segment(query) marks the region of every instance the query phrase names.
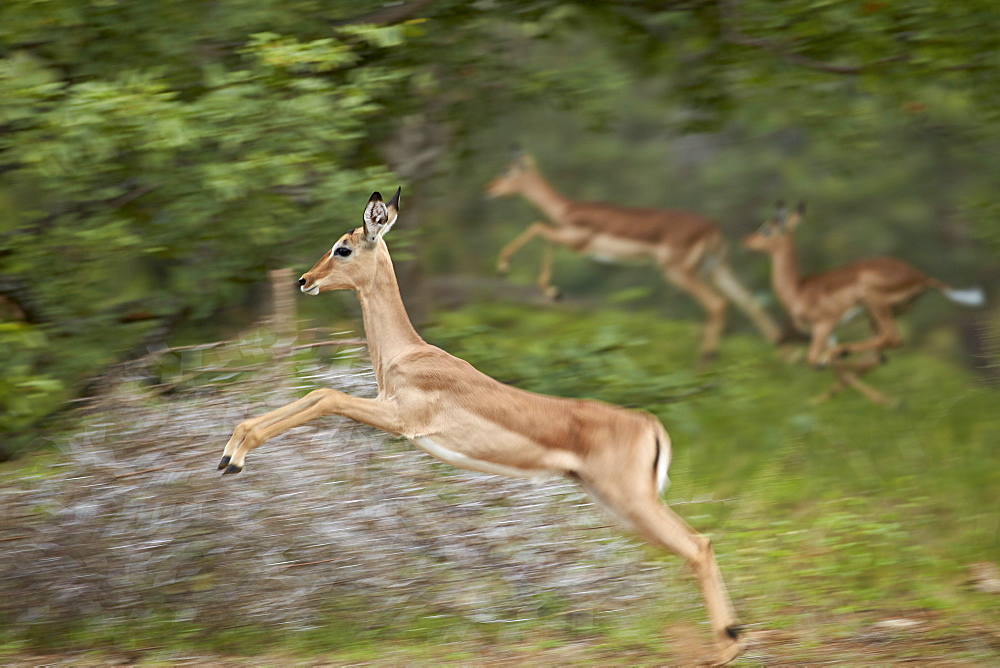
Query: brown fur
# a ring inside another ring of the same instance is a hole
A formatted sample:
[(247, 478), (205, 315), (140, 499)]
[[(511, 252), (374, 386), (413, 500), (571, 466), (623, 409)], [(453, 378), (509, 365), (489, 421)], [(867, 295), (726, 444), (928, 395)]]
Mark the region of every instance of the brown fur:
[[(462, 468), (512, 475), (566, 475), (578, 481), (601, 505), (653, 544), (677, 554), (689, 564), (702, 588), (718, 653), (712, 661), (721, 664), (734, 658), (741, 649), (735, 612), (727, 594), (710, 544), (660, 501), (656, 478), (667, 470), (670, 442), (667, 432), (652, 415), (596, 401), (544, 396), (508, 386), (480, 373), (468, 363), (424, 342), (412, 327), (402, 303), (388, 250), (381, 236), (395, 220), (395, 209), (389, 206), (389, 219), (376, 234), (367, 228), (343, 235), (336, 246), (352, 250), (348, 255), (333, 256), (328, 251), (300, 280), (301, 291), (311, 294), (340, 289), (354, 289), (361, 304), (368, 346), (380, 393), (376, 399), (357, 398), (332, 389), (319, 389), (288, 405), (238, 425), (225, 448), (220, 466), (227, 474), (241, 471), (248, 453), (273, 437), (323, 415), (339, 414), (406, 438), (435, 456)], [(380, 198), (372, 197), (377, 212)]]
[[(701, 356), (711, 356), (717, 350), (725, 323), (727, 299), (733, 301), (752, 321), (767, 340), (776, 341), (780, 338), (779, 328), (733, 274), (726, 257), (726, 246), (720, 231), (714, 222), (696, 213), (675, 209), (648, 209), (597, 202), (574, 201), (563, 197), (539, 173), (531, 156), (523, 155), (513, 161), (504, 172), (486, 187), (487, 194), (494, 197), (519, 193), (537, 206), (545, 215), (550, 224), (535, 222), (500, 251), (497, 270), (506, 271), (512, 256), (534, 237), (542, 237), (552, 244), (561, 245), (579, 253), (614, 260), (649, 258), (655, 262), (667, 280), (695, 299), (707, 314), (707, 321), (701, 337)], [(559, 291), (551, 285), (551, 244), (547, 248), (537, 283), (546, 295), (554, 298)]]
[[(743, 244), (748, 248), (767, 253), (772, 259), (772, 287), (799, 330), (810, 335), (808, 361), (815, 366), (833, 365), (838, 378), (838, 387), (853, 386), (872, 400), (881, 403), (888, 401), (885, 396), (861, 382), (857, 372), (863, 373), (878, 365), (867, 362), (848, 364), (839, 362), (839, 358), (852, 353), (872, 351), (880, 360), (883, 350), (901, 345), (903, 341), (892, 318), (930, 288), (941, 290), (948, 288), (942, 282), (926, 275), (905, 262), (891, 257), (871, 258), (803, 277), (799, 273), (794, 245), (793, 231), (801, 221), (803, 208), (789, 214), (781, 213), (776, 220), (768, 221), (756, 232), (745, 239)], [(854, 308), (864, 309), (875, 331), (871, 337), (858, 342), (830, 344), (831, 335)]]

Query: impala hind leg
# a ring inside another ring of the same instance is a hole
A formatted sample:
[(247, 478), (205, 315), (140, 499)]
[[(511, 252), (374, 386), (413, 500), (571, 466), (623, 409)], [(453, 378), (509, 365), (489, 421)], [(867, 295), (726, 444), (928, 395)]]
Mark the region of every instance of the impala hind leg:
[(837, 381), (824, 393), (814, 398), (811, 403), (816, 404), (822, 403), (834, 397), (847, 389), (855, 389), (871, 402), (882, 405), (895, 405), (898, 401), (880, 392), (861, 380), (862, 376), (884, 363), (885, 359), (880, 351), (865, 360), (854, 361), (836, 360), (831, 364), (831, 369), (837, 377)]
[(661, 268), (667, 280), (694, 298), (706, 313), (707, 319), (702, 332), (699, 353), (702, 360), (710, 359), (717, 353), (724, 327), (727, 304), (726, 299), (717, 293), (693, 271), (687, 271), (679, 267), (661, 264)]
[(840, 344), (831, 351), (831, 357), (835, 359), (849, 354), (873, 350), (878, 351), (888, 348), (899, 347), (903, 342), (893, 317), (892, 308), (884, 306), (875, 306), (868, 304), (866, 308), (875, 331), (871, 337), (860, 341)]
[(668, 550), (684, 559), (693, 572), (700, 586), (708, 612), (717, 651), (711, 663), (719, 665), (731, 662), (743, 650), (739, 637), (741, 628), (718, 567), (710, 539), (698, 533), (673, 511), (655, 500), (647, 505), (633, 509), (627, 517), (638, 533), (650, 542)]
[(583, 486), (596, 501), (629, 528), (650, 543), (671, 552), (685, 560), (697, 579), (705, 601), (716, 647), (716, 655), (710, 660), (713, 665), (722, 665), (735, 659), (742, 651), (743, 645), (739, 638), (741, 628), (716, 561), (710, 539), (698, 533), (671, 509), (660, 502), (651, 481), (638, 484), (625, 479), (629, 476), (609, 474), (597, 479), (580, 478)]
[(838, 375), (838, 382), (857, 391), (870, 401), (877, 404), (895, 406), (899, 401), (882, 393), (861, 380), (861, 376), (882, 364), (884, 359), (880, 350), (870, 360), (857, 362), (837, 361), (832, 364), (833, 371)]
[(548, 299), (553, 301), (558, 300), (561, 296), (559, 288), (551, 284), (554, 250), (554, 244), (548, 242), (545, 247), (542, 262), (537, 280), (537, 286)]

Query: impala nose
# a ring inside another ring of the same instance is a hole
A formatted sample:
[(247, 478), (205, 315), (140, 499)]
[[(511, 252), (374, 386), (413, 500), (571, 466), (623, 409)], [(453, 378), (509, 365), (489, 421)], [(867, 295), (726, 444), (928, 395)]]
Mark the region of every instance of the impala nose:
[(298, 285), (301, 287), (305, 285), (306, 283), (306, 279), (303, 277), (302, 277), (298, 279)]

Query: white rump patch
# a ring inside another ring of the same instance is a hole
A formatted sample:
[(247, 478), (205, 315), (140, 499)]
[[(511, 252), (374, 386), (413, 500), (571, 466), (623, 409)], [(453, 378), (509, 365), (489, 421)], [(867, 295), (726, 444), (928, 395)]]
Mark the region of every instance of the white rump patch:
[(964, 289), (954, 289), (948, 288), (943, 290), (943, 294), (950, 300), (959, 304), (972, 307), (976, 307), (984, 305), (985, 301), (985, 295), (981, 288), (975, 287)]
[(658, 493), (662, 494), (669, 485), (670, 481), (668, 475), (668, 471), (671, 461), (672, 452), (669, 438), (668, 436), (665, 443), (658, 440), (658, 444), (660, 449), (656, 473), (656, 485)]
[(458, 468), (496, 475), (539, 480), (557, 475), (560, 472), (544, 469), (523, 469), (472, 458), (462, 453), (456, 452), (440, 445), (427, 436), (418, 435), (408, 438), (412, 443), (434, 457), (442, 461)]

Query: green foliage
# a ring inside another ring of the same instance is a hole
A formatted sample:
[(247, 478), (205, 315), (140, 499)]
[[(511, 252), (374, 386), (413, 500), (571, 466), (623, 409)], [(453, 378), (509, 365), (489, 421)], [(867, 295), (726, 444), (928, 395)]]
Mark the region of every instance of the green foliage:
[(36, 371), (34, 363), (36, 358), (48, 346), (44, 334), (32, 327), (17, 323), (0, 323), (0, 357), (5, 361), (0, 376), (0, 432), (14, 432), (24, 428), (46, 413), (63, 398), (63, 383), (47, 374)]
[[(910, 350), (892, 354), (890, 363), (867, 377), (873, 385), (903, 400), (897, 410), (874, 405), (851, 391), (817, 406), (809, 402), (833, 383), (832, 374), (785, 363), (775, 351), (755, 338), (732, 336), (724, 340), (719, 360), (709, 374), (693, 370), (696, 327), (651, 318), (649, 313), (528, 308), (493, 303), (439, 317), (430, 337), (494, 376), (506, 380), (516, 373), (518, 386), (573, 396), (590, 396), (644, 407), (660, 416), (672, 437), (674, 452), (667, 498), (698, 530), (713, 533), (720, 562), (747, 620), (785, 620), (784, 624), (807, 627), (830, 623), (815, 616), (843, 615), (848, 627), (867, 615), (907, 616), (907, 610), (934, 609), (953, 616), (997, 613), (995, 597), (969, 592), (963, 584), (970, 563), (996, 560), (998, 509), (993, 500), (1000, 428), (994, 417), (995, 391), (978, 385), (967, 371), (925, 352)], [(619, 368), (628, 382), (601, 384), (603, 365)], [(708, 387), (683, 402), (661, 401), (681, 388)], [(672, 619), (695, 613), (693, 609), (671, 612)], [(467, 327), (469, 322), (489, 323), (478, 330)], [(610, 331), (615, 345), (605, 348)]]
[[(444, 324), (425, 330), (428, 340), (461, 357), (503, 382), (536, 392), (559, 396), (596, 398), (620, 405), (639, 407), (666, 403), (712, 389), (715, 385), (710, 378), (697, 378), (683, 369), (661, 374), (652, 374), (636, 361), (642, 350), (655, 345), (648, 337), (625, 328), (620, 324), (603, 324), (594, 329), (569, 322), (566, 314), (533, 313), (530, 318), (523, 318), (524, 310), (512, 305), (494, 304), (489, 308), (448, 315)], [(522, 324), (517, 337), (508, 336), (511, 321)]]
[[(235, 53), (206, 57), (198, 64), (199, 80), (173, 69), (191, 65), (166, 58), (157, 67), (128, 56), (129, 66), (96, 70), (83, 54), (77, 62), (87, 72), (67, 79), (49, 47), (59, 48), (36, 34), (74, 32), (77, 19), (93, 30), (111, 17), (80, 16), (64, 3), (66, 26), (43, 14), (32, 19), (19, 11), (25, 3), (13, 3), (1, 13), (20, 22), (16, 35), (9, 33), (0, 66), (0, 126), (6, 129), (0, 144), (0, 188), (13, 204), (9, 215), (0, 221), (0, 249), (6, 285), (14, 286), (34, 331), (50, 343), (21, 348), (21, 365), (4, 367), (2, 383), (20, 387), (30, 378), (54, 377), (71, 384), (124, 354), (151, 335), (161, 338), (176, 321), (206, 322), (247, 298), (249, 287), (263, 279), (266, 270), (316, 255), (318, 245), (357, 220), (359, 202), (371, 192), (370, 182), (392, 180), (377, 161), (357, 158), (366, 151), (367, 123), (408, 70), (357, 66), (360, 49), (398, 47), (404, 38), (398, 29), (366, 27), (315, 40), (262, 32), (250, 34)], [(16, 39), (41, 38), (46, 48), (18, 48)], [(59, 404), (51, 402), (35, 402), (35, 416)], [(129, 40), (103, 42), (128, 52)], [(52, 392), (53, 385), (41, 384), (33, 392)]]
[[(479, 194), (515, 139), (535, 150), (546, 173), (570, 196), (648, 205), (687, 206), (721, 219), (733, 237), (758, 218), (775, 197), (805, 197), (819, 219), (838, 223), (802, 240), (810, 266), (825, 266), (875, 252), (899, 253), (950, 282), (995, 282), (969, 237), (995, 239), (995, 176), (989, 158), (996, 147), (997, 36), (978, 27), (996, 22), (998, 9), (989, 3), (867, 3), (857, 6), (807, 0), (775, 5), (756, 0), (705, 4), (588, 2), (438, 2), (380, 6), (348, 1), (105, 2), (11, 0), (0, 6), (0, 293), (19, 302), (30, 324), (50, 340), (45, 359), (37, 348), (30, 374), (59, 378), (70, 392), (103, 365), (188, 331), (244, 325), (266, 269), (309, 264), (335, 233), (356, 221), (357, 201), (389, 178), (386, 162), (413, 184), (420, 239), (411, 256), (431, 274), (490, 271), (495, 251), (535, 212), (505, 204), (483, 205)], [(569, 293), (649, 305), (671, 299), (655, 272), (605, 271), (578, 264), (556, 270)], [(763, 285), (764, 264), (740, 260), (741, 271)], [(693, 313), (689, 300), (672, 299), (671, 313)], [(467, 233), (461, 244), (452, 243), (458, 227)], [(696, 129), (713, 135), (682, 137)]]

